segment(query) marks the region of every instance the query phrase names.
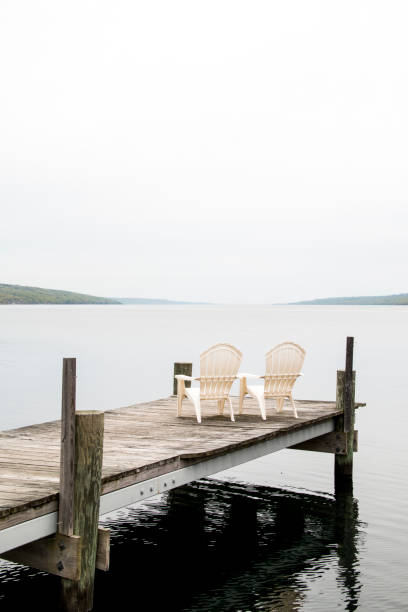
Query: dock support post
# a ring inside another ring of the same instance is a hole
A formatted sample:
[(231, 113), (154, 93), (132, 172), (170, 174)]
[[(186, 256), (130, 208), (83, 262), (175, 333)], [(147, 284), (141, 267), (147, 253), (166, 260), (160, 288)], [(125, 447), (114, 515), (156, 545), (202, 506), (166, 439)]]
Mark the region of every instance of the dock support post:
[[(173, 395), (177, 395), (177, 381), (175, 378), (175, 376), (180, 374), (192, 377), (192, 363), (185, 363), (177, 362), (174, 363), (173, 386)], [(185, 381), (185, 387), (191, 387), (191, 381)]]
[(81, 537), (82, 542), (81, 559), (81, 576), (78, 582), (62, 579), (61, 594), (61, 609), (65, 612), (89, 612), (93, 606), (93, 593), (97, 546), (102, 463), (104, 418), (104, 413), (96, 411), (83, 411), (75, 413), (75, 450), (73, 504), (73, 534)]
[(354, 337), (347, 337), (346, 364), (345, 371), (337, 371), (336, 403), (339, 410), (343, 410), (343, 415), (336, 418), (336, 431), (342, 431), (347, 433), (347, 451), (345, 455), (335, 454), (334, 474), (335, 478), (335, 490), (347, 488), (352, 489), (353, 467), (354, 428), (355, 418), (355, 373), (353, 370), (353, 355)]
[(58, 533), (69, 536), (73, 535), (73, 531), (74, 511), (73, 507), (74, 499), (74, 487), (75, 447), (75, 422), (76, 400), (76, 358), (63, 358), (62, 390), (61, 431), (60, 468), (60, 487), (59, 502)]

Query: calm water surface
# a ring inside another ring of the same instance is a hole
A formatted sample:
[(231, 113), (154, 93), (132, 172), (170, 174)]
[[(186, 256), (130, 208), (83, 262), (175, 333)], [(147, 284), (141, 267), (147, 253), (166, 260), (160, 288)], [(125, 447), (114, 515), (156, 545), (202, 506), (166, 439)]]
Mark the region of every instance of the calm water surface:
[[(407, 563), (407, 396), (408, 307), (280, 307), (2, 306), (0, 310), (0, 430), (60, 418), (61, 357), (77, 356), (79, 409), (109, 409), (170, 394), (173, 361), (192, 361), (197, 367), (201, 351), (217, 341), (230, 341), (244, 352), (242, 370), (263, 372), (265, 351), (283, 340), (293, 340), (307, 349), (303, 378), (295, 388), (295, 397), (309, 399), (335, 399), (336, 370), (343, 367), (346, 335), (356, 336), (357, 400), (368, 402), (358, 413), (359, 451), (355, 456), (354, 496), (333, 496), (333, 456), (285, 450), (160, 497), (104, 518), (112, 530), (111, 571), (97, 576), (95, 610), (124, 609), (197, 611), (350, 610), (408, 610)], [(23, 610), (36, 598), (48, 594), (42, 610), (55, 610), (53, 593), (58, 580), (32, 570), (1, 562), (0, 610)]]

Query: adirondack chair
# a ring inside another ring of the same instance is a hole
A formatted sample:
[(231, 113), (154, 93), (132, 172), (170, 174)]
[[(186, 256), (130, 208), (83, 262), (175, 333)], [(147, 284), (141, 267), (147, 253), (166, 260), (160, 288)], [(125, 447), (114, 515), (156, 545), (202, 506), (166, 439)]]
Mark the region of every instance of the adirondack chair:
[[(303, 375), (301, 372), (306, 352), (303, 348), (296, 344), (291, 342), (284, 342), (271, 349), (266, 355), (266, 370), (265, 375), (261, 376), (253, 374), (244, 373), (237, 375), (240, 379), (240, 389), (239, 414), (242, 413), (244, 397), (247, 394), (251, 395), (257, 399), (263, 421), (266, 419), (265, 398), (272, 398), (276, 399), (278, 413), (282, 411), (285, 398), (290, 400), (295, 418), (298, 418), (296, 407), (292, 395), (292, 389), (298, 377)], [(247, 385), (247, 378), (259, 378), (264, 380), (263, 385)]]
[[(242, 360), (242, 354), (238, 349), (231, 345), (226, 343), (220, 343), (211, 347), (202, 353), (200, 357), (200, 376), (196, 378), (183, 375), (176, 375), (177, 383), (177, 416), (181, 416), (183, 399), (186, 397), (191, 400), (194, 406), (198, 423), (201, 423), (201, 400), (218, 400), (218, 413), (223, 414), (224, 406), (226, 399), (229, 402), (231, 421), (235, 421), (232, 403), (229, 394), (232, 384), (237, 378), (237, 373)], [(199, 381), (201, 386), (187, 388), (184, 381)]]

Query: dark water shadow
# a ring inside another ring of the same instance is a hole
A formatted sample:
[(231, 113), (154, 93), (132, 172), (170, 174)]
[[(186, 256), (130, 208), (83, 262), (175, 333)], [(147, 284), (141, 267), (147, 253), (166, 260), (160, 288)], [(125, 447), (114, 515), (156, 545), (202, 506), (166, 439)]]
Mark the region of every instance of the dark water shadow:
[[(324, 573), (336, 560), (337, 578), (341, 593), (340, 601), (327, 601), (327, 609), (337, 608), (351, 611), (357, 609), (360, 589), (358, 557), (358, 549), (361, 542), (361, 526), (358, 519), (358, 506), (350, 491), (337, 492), (336, 497), (292, 492), (280, 489), (205, 479), (171, 491), (167, 496), (115, 515), (114, 521), (105, 523), (111, 530), (111, 567), (108, 573), (97, 572), (95, 588), (94, 610), (142, 610), (247, 612), (251, 611), (298, 610), (313, 580)], [(59, 579), (25, 568), (5, 564), (0, 569), (0, 607), (2, 611), (28, 609), (38, 600), (42, 611), (56, 610)]]

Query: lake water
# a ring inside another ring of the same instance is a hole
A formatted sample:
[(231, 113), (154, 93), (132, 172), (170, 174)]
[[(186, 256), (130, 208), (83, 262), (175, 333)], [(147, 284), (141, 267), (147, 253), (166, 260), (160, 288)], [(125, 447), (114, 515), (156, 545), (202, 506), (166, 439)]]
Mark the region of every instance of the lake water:
[[(408, 610), (407, 497), (406, 475), (408, 471), (407, 433), (408, 429), (407, 383), (408, 307), (216, 306), (1, 306), (0, 311), (0, 430), (59, 418), (62, 357), (77, 357), (77, 409), (109, 409), (169, 395), (172, 388), (173, 361), (193, 361), (196, 375), (200, 352), (215, 342), (228, 341), (244, 352), (242, 370), (263, 373), (265, 352), (280, 341), (293, 340), (307, 349), (303, 378), (296, 385), (294, 394), (297, 398), (331, 400), (335, 398), (336, 370), (344, 367), (346, 335), (355, 337), (356, 400), (368, 403), (358, 411), (359, 451), (354, 457), (354, 496), (333, 496), (333, 456), (285, 450), (149, 501), (105, 518), (112, 531), (111, 572), (97, 575), (94, 609), (201, 611), (346, 610)], [(0, 564), (0, 604), (2, 610), (21, 610), (38, 597), (44, 610), (55, 610), (56, 578), (4, 562)]]

